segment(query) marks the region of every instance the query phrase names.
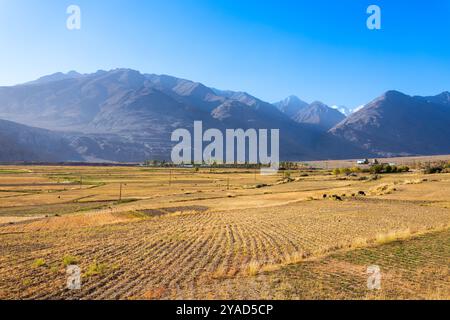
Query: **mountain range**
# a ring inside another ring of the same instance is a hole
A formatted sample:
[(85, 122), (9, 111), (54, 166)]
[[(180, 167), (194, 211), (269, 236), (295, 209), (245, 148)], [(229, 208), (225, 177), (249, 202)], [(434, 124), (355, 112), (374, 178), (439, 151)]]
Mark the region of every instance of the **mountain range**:
[(226, 91), (208, 87), (200, 83), (165, 75), (145, 74), (129, 69), (116, 69), (88, 74), (74, 72), (53, 74), (21, 85), (0, 88), (0, 136), (0, 161), (42, 161), (139, 162), (152, 159), (169, 160), (174, 143), (170, 141), (171, 133), (178, 128), (192, 129), (194, 121), (202, 121), (204, 129), (213, 128), (224, 130), (228, 128), (280, 129), (280, 157), (285, 160), (335, 159), (389, 155), (400, 155), (450, 153), (449, 133), (450, 115), (450, 101), (448, 92), (434, 97), (411, 97), (392, 90), (347, 117), (336, 107), (329, 107), (320, 102), (307, 103), (294, 96), (273, 104), (264, 101), (245, 92)]
[(428, 155), (445, 154), (450, 153), (450, 93), (446, 92), (432, 97), (409, 96), (397, 91), (390, 91), (368, 104), (362, 109), (354, 113), (330, 130), (331, 134), (338, 136), (369, 151), (386, 157), (393, 156)]
[(308, 104), (293, 95), (288, 98), (275, 104), (276, 107), (296, 122), (302, 124), (309, 124), (313, 125), (318, 129), (325, 131), (327, 131), (346, 118), (346, 116), (337, 110), (326, 105), (318, 101)]
[(49, 162), (56, 161), (83, 161), (84, 159), (69, 145), (67, 140), (61, 135), (48, 130), (30, 127), (5, 120), (0, 120), (0, 161), (4, 162), (29, 161)]

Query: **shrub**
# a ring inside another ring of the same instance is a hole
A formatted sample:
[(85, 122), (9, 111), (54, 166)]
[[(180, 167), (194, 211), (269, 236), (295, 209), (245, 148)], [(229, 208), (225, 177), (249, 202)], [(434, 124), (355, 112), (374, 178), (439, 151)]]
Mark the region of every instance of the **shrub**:
[(100, 275), (106, 272), (108, 268), (109, 267), (105, 264), (99, 263), (96, 261), (94, 263), (89, 266), (85, 274), (85, 276), (89, 277), (92, 276), (96, 275)]
[(78, 264), (79, 260), (78, 258), (70, 255), (66, 255), (63, 259), (63, 263), (65, 267), (66, 267), (70, 265), (74, 265)]
[(410, 168), (406, 166), (402, 166), (398, 167), (394, 165), (380, 164), (376, 164), (370, 168), (370, 172), (373, 174), (383, 174), (383, 173), (387, 174), (392, 173), (396, 173), (409, 172)]
[(301, 172), (300, 177), (307, 177), (310, 175), (306, 173), (302, 173)]
[(253, 276), (257, 274), (260, 270), (260, 264), (256, 261), (252, 261), (247, 265), (246, 270), (247, 275)]
[(439, 162), (430, 163), (432, 162), (427, 163), (424, 167), (422, 167), (424, 173), (427, 174), (444, 173), (448, 172), (448, 170), (450, 167), (450, 162), (438, 161)]
[(351, 167), (351, 172), (354, 173), (360, 173), (362, 171), (361, 168), (357, 167), (353, 167), (352, 169)]
[(41, 258), (37, 259), (36, 259), (33, 264), (33, 266), (37, 268), (45, 266), (46, 264), (45, 260)]
[(426, 174), (432, 174), (441, 173), (443, 170), (443, 168), (439, 166), (430, 166), (428, 167), (427, 167), (422, 171)]
[(370, 172), (373, 174), (378, 174), (383, 173), (383, 165), (377, 164), (375, 165), (370, 168)]
[(337, 168), (333, 170), (333, 174), (337, 176), (338, 175), (344, 175), (348, 176), (353, 174), (354, 175), (357, 173), (363, 172), (362, 168), (354, 167), (352, 168)]

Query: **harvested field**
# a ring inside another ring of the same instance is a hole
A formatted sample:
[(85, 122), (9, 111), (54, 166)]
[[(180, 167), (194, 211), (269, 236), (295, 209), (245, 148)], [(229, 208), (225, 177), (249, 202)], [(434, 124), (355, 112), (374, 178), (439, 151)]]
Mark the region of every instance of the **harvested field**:
[[(260, 176), (253, 170), (221, 169), (164, 169), (132, 167), (17, 167), (0, 167), (0, 195), (8, 193), (11, 197), (0, 197), (0, 299), (148, 299), (207, 298), (275, 299), (436, 298), (449, 298), (448, 265), (450, 254), (448, 245), (437, 246), (438, 241), (448, 241), (450, 222), (450, 174), (424, 175), (418, 172), (383, 175), (377, 179), (339, 179), (325, 170), (306, 176), (301, 172), (291, 171), (292, 182), (283, 182), (283, 174), (272, 176)], [(367, 291), (365, 270), (369, 264), (380, 264), (389, 280), (382, 292)], [(68, 259), (82, 269), (82, 290), (67, 290), (66, 266)]]
[[(297, 264), (293, 264), (268, 272), (264, 272), (252, 277), (242, 277), (238, 279), (229, 278), (218, 280), (209, 286), (201, 287), (193, 296), (191, 288), (179, 289), (177, 293), (179, 297), (188, 298), (197, 298), (207, 295), (212, 299), (299, 299), (330, 299), (334, 300), (341, 299), (448, 299), (450, 295), (450, 279), (449, 258), (450, 231), (446, 230), (413, 238), (405, 241), (397, 241), (384, 245), (336, 253), (322, 259), (314, 259)], [(372, 265), (379, 265), (381, 273), (381, 290), (367, 291), (367, 267)]]

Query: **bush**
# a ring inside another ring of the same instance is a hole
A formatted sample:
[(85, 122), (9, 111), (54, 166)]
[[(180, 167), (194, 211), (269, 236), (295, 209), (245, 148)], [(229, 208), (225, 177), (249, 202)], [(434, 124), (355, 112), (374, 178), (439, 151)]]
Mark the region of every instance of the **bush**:
[(79, 259), (76, 257), (70, 255), (66, 255), (63, 259), (63, 263), (65, 267), (69, 266), (70, 265), (74, 265), (78, 264)]
[(430, 163), (432, 162), (427, 163), (424, 167), (422, 167), (424, 173), (427, 174), (445, 173), (449, 171), (450, 167), (450, 162), (440, 161), (436, 161), (438, 162)]
[(378, 164), (376, 165), (375, 165), (370, 168), (370, 172), (373, 174), (378, 174), (383, 173), (383, 165)]
[(361, 168), (357, 167), (353, 167), (352, 169), (351, 167), (351, 172), (354, 173), (360, 173), (362, 171)]
[(85, 276), (89, 277), (97, 275), (100, 275), (104, 273), (108, 270), (108, 266), (107, 265), (102, 263), (98, 263), (96, 260), (95, 262), (90, 265), (89, 265), (88, 269), (85, 274)]
[(410, 170), (410, 168), (406, 166), (402, 166), (398, 167), (394, 165), (394, 166), (389, 165), (385, 164), (379, 164), (375, 165), (370, 168), (370, 172), (373, 174), (380, 174), (384, 173), (387, 174), (392, 173), (396, 173), (409, 172)]
[(33, 266), (37, 268), (42, 267), (46, 265), (46, 263), (44, 259), (40, 258), (41, 259), (36, 259), (33, 264)]
[(306, 173), (302, 173), (298, 176), (303, 177), (307, 177), (310, 175)]
[(432, 174), (441, 173), (443, 170), (443, 168), (439, 166), (431, 166), (426, 168), (425, 168), (423, 172), (426, 174)]

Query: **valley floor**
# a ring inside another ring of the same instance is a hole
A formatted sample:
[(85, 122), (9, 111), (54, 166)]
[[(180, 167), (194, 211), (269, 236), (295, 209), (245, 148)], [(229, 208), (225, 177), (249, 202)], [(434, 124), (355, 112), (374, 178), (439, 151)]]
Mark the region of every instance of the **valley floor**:
[[(252, 170), (215, 170), (127, 168), (1, 167), (0, 175), (0, 299), (362, 299), (450, 299), (450, 232), (450, 174), (426, 175), (415, 173), (383, 175), (377, 179), (360, 173), (358, 177), (336, 177), (325, 171), (291, 172), (291, 180), (281, 176), (261, 176)], [(82, 290), (66, 289), (66, 266), (78, 265), (82, 272)], [(381, 290), (367, 290), (367, 268), (372, 265), (379, 266), (382, 274)]]

